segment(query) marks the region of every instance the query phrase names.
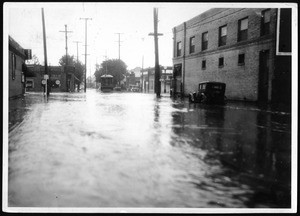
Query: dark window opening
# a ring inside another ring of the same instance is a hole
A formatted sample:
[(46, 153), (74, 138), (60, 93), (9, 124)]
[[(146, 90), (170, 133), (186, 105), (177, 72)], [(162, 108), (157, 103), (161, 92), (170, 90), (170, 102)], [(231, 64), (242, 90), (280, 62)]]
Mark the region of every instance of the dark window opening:
[(261, 23), (261, 36), (265, 35), (270, 34), (270, 10), (269, 9), (262, 12)]
[(222, 58), (219, 58), (219, 67), (223, 67), (224, 65), (224, 57), (220, 57)]
[(238, 21), (238, 41), (242, 41), (247, 40), (248, 32), (248, 18), (245, 18)]
[(208, 32), (206, 32), (202, 34), (202, 51), (207, 49), (208, 43)]
[(206, 60), (202, 60), (202, 69), (205, 69), (206, 67)]
[(223, 26), (219, 28), (219, 46), (221, 46), (226, 45), (227, 33), (227, 26)]
[(13, 53), (11, 53), (11, 62), (12, 76), (13, 81), (15, 79), (16, 65), (16, 55)]
[(239, 54), (238, 57), (238, 65), (244, 65), (245, 63), (245, 54)]
[(177, 42), (177, 56), (181, 56), (181, 42)]
[(190, 53), (194, 53), (195, 51), (195, 37), (194, 36), (190, 38)]

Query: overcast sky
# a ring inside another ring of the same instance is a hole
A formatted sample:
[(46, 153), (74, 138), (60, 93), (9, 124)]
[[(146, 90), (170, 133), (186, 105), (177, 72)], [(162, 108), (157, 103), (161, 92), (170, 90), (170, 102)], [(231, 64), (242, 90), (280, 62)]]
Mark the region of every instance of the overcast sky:
[(159, 63), (164, 66), (172, 66), (172, 55), (173, 49), (172, 36), (172, 28), (214, 7), (236, 7), (236, 4), (196, 3), (85, 3), (53, 3), (9, 3), (5, 4), (4, 17), (5, 30), (25, 49), (32, 49), (32, 53), (38, 57), (41, 63), (44, 62), (42, 24), (41, 8), (44, 8), (47, 40), (47, 53), (49, 65), (58, 65), (59, 60), (65, 53), (65, 33), (61, 32), (65, 30), (65, 24), (68, 28), (68, 31), (73, 31), (68, 36), (68, 54), (77, 56), (77, 49), (75, 41), (80, 41), (78, 48), (79, 54), (79, 59), (84, 63), (85, 21), (79, 18), (93, 18), (87, 22), (88, 34), (88, 43), (87, 75), (94, 73), (96, 62), (101, 63), (104, 59), (106, 54), (108, 59), (118, 58), (118, 33), (123, 33), (120, 35), (121, 43), (121, 59), (125, 62), (129, 70), (138, 67), (142, 67), (142, 59), (144, 55), (144, 68), (154, 66), (154, 40), (152, 36), (148, 36), (149, 32), (153, 32), (153, 8), (158, 7), (158, 17), (159, 21), (158, 28), (159, 33), (164, 33), (159, 38)]
[(158, 7), (158, 16), (159, 18), (158, 31), (165, 35), (159, 37), (159, 48), (160, 64), (172, 66), (172, 28), (193, 17), (209, 9), (208, 5), (198, 4), (186, 4), (166, 3), (162, 4), (154, 3), (32, 3), (12, 3), (7, 5), (8, 32), (23, 48), (32, 49), (32, 53), (38, 57), (40, 62), (44, 62), (42, 24), (41, 8), (43, 7), (44, 11), (46, 27), (48, 64), (53, 65), (58, 65), (59, 58), (65, 54), (65, 34), (59, 31), (65, 31), (65, 25), (67, 25), (68, 31), (73, 31), (68, 36), (68, 54), (77, 56), (77, 47), (75, 41), (82, 41), (78, 45), (79, 59), (84, 63), (85, 21), (79, 19), (88, 17), (93, 19), (87, 22), (88, 43), (88, 51), (87, 72), (94, 71), (96, 62), (101, 63), (107, 54), (107, 58), (118, 58), (118, 33), (123, 33), (120, 35), (121, 43), (120, 54), (121, 58), (127, 65), (129, 70), (138, 67), (142, 67), (142, 59), (144, 54), (144, 67), (154, 67), (154, 40), (152, 36), (148, 36), (148, 33), (153, 32), (153, 8)]

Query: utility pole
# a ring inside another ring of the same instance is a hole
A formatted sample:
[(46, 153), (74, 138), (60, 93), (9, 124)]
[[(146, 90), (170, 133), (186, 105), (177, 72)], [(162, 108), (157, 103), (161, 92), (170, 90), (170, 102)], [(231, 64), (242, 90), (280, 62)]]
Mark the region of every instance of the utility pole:
[(87, 64), (87, 21), (89, 20), (93, 20), (90, 18), (80, 18), (80, 20), (85, 20), (85, 66), (84, 81), (84, 92), (86, 92), (86, 80)]
[(75, 41), (73, 42), (77, 44), (77, 62), (79, 62), (79, 58), (78, 60), (79, 57), (78, 50), (78, 43), (82, 43), (79, 41)]
[(158, 26), (158, 9), (156, 8), (155, 7), (153, 11), (154, 19), (154, 33), (149, 33), (150, 36), (154, 36), (155, 54), (155, 92), (158, 98), (159, 97), (160, 97), (161, 88), (160, 83), (160, 73), (159, 60), (158, 43), (158, 36), (162, 36), (163, 34), (157, 32)]
[(44, 79), (46, 80), (45, 84), (45, 88), (46, 98), (49, 95), (50, 91), (48, 87), (48, 82), (49, 78), (48, 71), (47, 58), (47, 54), (46, 37), (45, 21), (44, 16), (44, 8), (41, 9), (42, 15), (42, 19), (43, 33), (43, 37), (44, 53), (45, 70), (45, 74)]
[(116, 33), (114, 34), (118, 34), (118, 41), (115, 42), (118, 42), (119, 50), (119, 61), (120, 59), (120, 45), (121, 47), (120, 43), (124, 41), (120, 41), (120, 35), (124, 33)]
[(66, 48), (66, 65), (68, 65), (68, 48), (67, 41), (68, 39), (67, 34), (73, 32), (71, 31), (67, 31), (67, 25), (65, 25), (65, 31), (61, 31), (59, 32), (64, 32), (65, 34), (66, 46), (65, 50)]
[[(142, 51), (143, 52), (142, 57), (142, 81), (141, 90), (143, 93), (144, 89), (144, 85), (143, 76), (144, 62), (144, 52)], [(144, 42), (144, 39), (143, 37), (142, 40)], [(144, 47), (144, 43), (143, 44), (142, 47)]]

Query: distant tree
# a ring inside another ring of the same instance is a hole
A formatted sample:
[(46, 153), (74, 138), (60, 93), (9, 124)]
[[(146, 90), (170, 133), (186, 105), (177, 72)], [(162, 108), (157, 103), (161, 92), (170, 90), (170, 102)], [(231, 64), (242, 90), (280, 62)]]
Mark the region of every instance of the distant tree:
[(66, 59), (66, 55), (64, 55), (60, 58), (59, 63), (61, 66), (65, 66), (66, 65), (66, 61), (68, 58), (68, 65), (71, 66), (75, 66), (75, 62), (73, 54), (72, 56), (68, 55)]
[(76, 85), (77, 84), (81, 84), (79, 83), (83, 81), (83, 77), (84, 71), (85, 69), (84, 64), (79, 61), (75, 61), (75, 60), (74, 56), (70, 56), (68, 55), (66, 59), (66, 55), (65, 55), (60, 58), (59, 63), (61, 66), (65, 66), (66, 64), (66, 60), (68, 57), (68, 64), (69, 66), (73, 66), (75, 67), (75, 71), (74, 75), (81, 81), (75, 80)]
[(120, 81), (124, 79), (125, 75), (127, 72), (127, 66), (122, 60), (116, 59), (110, 59), (105, 61), (104, 60), (101, 64), (101, 65), (96, 64), (96, 70), (94, 74), (96, 78), (96, 82), (100, 82), (100, 77), (105, 74), (108, 74), (113, 76), (113, 82), (115, 85), (119, 83), (120, 83)]

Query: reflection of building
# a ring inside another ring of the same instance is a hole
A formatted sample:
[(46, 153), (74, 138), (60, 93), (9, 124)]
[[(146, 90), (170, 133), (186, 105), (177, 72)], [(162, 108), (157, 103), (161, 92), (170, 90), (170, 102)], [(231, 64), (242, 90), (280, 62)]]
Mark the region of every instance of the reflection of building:
[[(229, 8), (225, 9), (220, 8), (209, 10), (173, 28), (173, 45), (174, 49), (173, 58), (174, 71), (173, 74), (174, 78), (173, 83), (175, 92), (186, 95), (197, 88), (197, 84), (202, 81), (218, 81), (227, 83), (226, 96), (230, 99), (245, 100), (266, 102), (283, 100), (289, 104), (291, 96), (291, 9), (287, 9), (265, 8), (261, 9), (249, 8)], [(280, 51), (281, 48), (285, 50)]]
[[(51, 89), (51, 92), (74, 92), (76, 88), (75, 83), (79, 83), (80, 82), (76, 76), (74, 75), (75, 69), (73, 66), (48, 66), (49, 80), (50, 80), (49, 84)], [(26, 78), (26, 90), (29, 91), (44, 91), (44, 85), (42, 85), (42, 80), (44, 79), (45, 71), (45, 67), (40, 65), (27, 65), (28, 76)]]
[[(146, 68), (141, 71), (141, 89), (144, 91), (142, 92), (147, 92), (154, 93), (155, 83), (155, 68)], [(161, 89), (161, 93), (168, 93), (170, 92), (170, 88), (172, 76), (173, 75), (172, 71), (172, 67), (165, 67), (161, 66), (160, 69), (160, 77)]]
[(25, 74), (26, 70), (25, 61), (26, 60), (31, 58), (31, 50), (24, 50), (13, 38), (9, 36), (9, 77), (8, 75), (9, 81), (9, 98), (13, 98), (15, 97), (22, 96), (25, 92)]

